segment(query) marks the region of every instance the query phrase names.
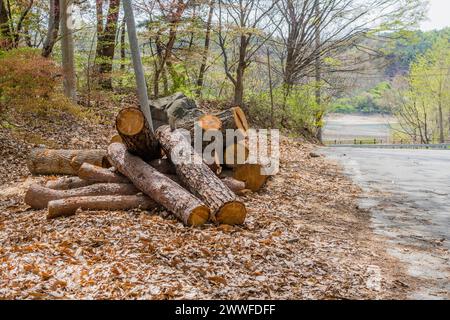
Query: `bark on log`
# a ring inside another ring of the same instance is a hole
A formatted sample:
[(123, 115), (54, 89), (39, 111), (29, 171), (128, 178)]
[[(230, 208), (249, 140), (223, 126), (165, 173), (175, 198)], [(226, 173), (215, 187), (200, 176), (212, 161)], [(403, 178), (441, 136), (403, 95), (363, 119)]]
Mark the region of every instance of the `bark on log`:
[(127, 108), (120, 111), (116, 119), (116, 128), (123, 142), (126, 146), (129, 152), (141, 158), (145, 161), (150, 161), (159, 158), (161, 154), (158, 143), (153, 134), (148, 127), (148, 123), (142, 111), (136, 108)]
[[(226, 186), (222, 182), (210, 169), (203, 161), (202, 157), (196, 153), (182, 134), (178, 131), (172, 132), (169, 126), (162, 126), (156, 130), (155, 134), (163, 149), (174, 164), (176, 168), (177, 174), (184, 185), (207, 204), (211, 210), (212, 215), (211, 217), (213, 221), (223, 224), (231, 224), (229, 225), (243, 224), (245, 220), (247, 211), (244, 204), (236, 199), (236, 195)], [(174, 159), (172, 153), (175, 150), (180, 150), (190, 159)]]
[(146, 163), (141, 159), (127, 152), (126, 148), (123, 144), (114, 143), (109, 146), (108, 151), (108, 155), (111, 162), (119, 171), (130, 179), (136, 187), (170, 211), (185, 224), (191, 226), (199, 226), (205, 224), (209, 217), (210, 211), (206, 205), (179, 185)]
[(246, 189), (246, 186), (244, 182), (237, 180), (231, 177), (225, 177), (227, 178), (223, 178), (222, 181), (228, 188), (236, 194), (240, 193), (241, 191)]
[(119, 173), (114, 172), (108, 169), (106, 169), (86, 163), (79, 168), (78, 175), (81, 179), (88, 181), (100, 183), (112, 183), (131, 184), (128, 178)]
[(32, 150), (30, 156), (29, 156), (27, 165), (30, 172), (34, 175), (76, 175), (79, 169), (84, 162), (103, 167), (110, 167), (106, 157), (106, 152), (103, 150), (54, 150), (42, 148)]
[(96, 184), (86, 187), (69, 190), (55, 190), (47, 188), (37, 184), (31, 185), (25, 196), (25, 203), (34, 209), (42, 209), (47, 207), (50, 201), (68, 198), (86, 196), (120, 195), (137, 195), (140, 191), (130, 184), (115, 184), (109, 183), (107, 184)]
[(56, 190), (66, 190), (85, 187), (94, 184), (95, 182), (83, 180), (78, 177), (64, 177), (57, 179), (48, 181), (45, 185), (45, 187)]
[(66, 217), (74, 215), (78, 209), (89, 210), (129, 210), (138, 208), (144, 210), (150, 210), (158, 207), (158, 205), (155, 201), (144, 195), (131, 195), (129, 196), (90, 196), (69, 198), (51, 201), (48, 205), (48, 212), (47, 219), (51, 219), (64, 216)]

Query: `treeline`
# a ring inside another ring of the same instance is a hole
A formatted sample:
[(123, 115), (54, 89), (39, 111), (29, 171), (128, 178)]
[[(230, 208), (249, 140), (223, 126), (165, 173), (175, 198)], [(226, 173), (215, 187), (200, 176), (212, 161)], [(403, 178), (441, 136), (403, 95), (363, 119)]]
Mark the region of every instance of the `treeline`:
[[(212, 100), (244, 107), (253, 120), (261, 125), (311, 133), (320, 137), (324, 114), (336, 93), (345, 90), (370, 61), (380, 54), (380, 49), (372, 47), (373, 39), (395, 30), (408, 28), (423, 17), (423, 1), (415, 0), (292, 0), (134, 0), (133, 4), (139, 27), (139, 36), (149, 92), (152, 97), (159, 97), (178, 91), (206, 100)], [(51, 57), (62, 64), (66, 96), (78, 103), (91, 107), (104, 94), (111, 96), (134, 93), (133, 74), (131, 70), (125, 24), (120, 0), (75, 1), (71, 0), (0, 0), (0, 47), (3, 52), (29, 47), (38, 50), (43, 58)], [(15, 55), (6, 55), (12, 61)]]

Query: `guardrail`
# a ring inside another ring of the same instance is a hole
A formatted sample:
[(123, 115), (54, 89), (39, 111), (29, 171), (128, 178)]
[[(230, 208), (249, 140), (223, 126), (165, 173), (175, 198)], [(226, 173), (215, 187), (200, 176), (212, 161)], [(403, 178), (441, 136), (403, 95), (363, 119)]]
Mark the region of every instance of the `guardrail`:
[(450, 150), (450, 144), (328, 144), (327, 147), (345, 147), (358, 148), (393, 149), (423, 149), (446, 150)]

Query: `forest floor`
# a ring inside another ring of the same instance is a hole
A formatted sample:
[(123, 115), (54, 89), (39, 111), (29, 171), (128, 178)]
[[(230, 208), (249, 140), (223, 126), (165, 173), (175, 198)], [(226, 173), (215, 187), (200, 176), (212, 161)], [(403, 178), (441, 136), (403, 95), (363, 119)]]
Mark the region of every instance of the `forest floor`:
[(28, 132), (14, 133), (9, 129), (0, 129), (0, 299), (360, 299), (405, 298), (414, 285), (406, 275), (398, 261), (387, 254), (384, 240), (373, 233), (369, 224), (370, 214), (357, 206), (357, 199), (362, 191), (343, 175), (341, 168), (322, 157), (310, 157), (316, 146), (284, 138), (281, 147), (281, 172), (270, 180), (262, 191), (243, 198), (249, 211), (246, 224), (235, 227), (207, 225), (199, 229), (186, 228), (169, 214), (140, 211), (94, 212), (80, 212), (74, 217), (47, 221), (45, 211), (32, 210), (22, 202), (28, 184), (48, 178), (29, 177), (26, 167), (26, 156), (30, 149), (37, 144), (65, 148), (104, 148), (113, 134), (111, 122), (106, 119), (94, 124), (80, 123), (76, 121), (62, 121), (65, 125), (45, 125), (33, 128)]

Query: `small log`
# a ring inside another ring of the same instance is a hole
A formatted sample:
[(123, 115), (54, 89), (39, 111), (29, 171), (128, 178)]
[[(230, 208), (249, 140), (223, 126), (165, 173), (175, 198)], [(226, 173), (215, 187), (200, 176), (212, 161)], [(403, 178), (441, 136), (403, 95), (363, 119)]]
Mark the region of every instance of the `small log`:
[(85, 187), (94, 184), (95, 182), (88, 181), (81, 179), (78, 177), (64, 177), (54, 180), (49, 180), (45, 185), (45, 187), (56, 190), (66, 190)]
[(146, 119), (142, 111), (136, 108), (127, 108), (120, 111), (116, 118), (116, 128), (123, 142), (126, 146), (129, 152), (140, 157), (145, 161), (150, 161), (160, 157), (160, 150), (158, 143), (153, 134), (150, 130)]
[(242, 165), (238, 165), (234, 167), (233, 172), (233, 178), (241, 181), (245, 182), (245, 188), (250, 190), (256, 192), (262, 189), (267, 181), (269, 176), (261, 174), (264, 166), (260, 164), (244, 164)]
[(198, 199), (184, 189), (178, 184), (158, 171), (138, 157), (134, 156), (128, 152), (123, 144), (114, 143), (109, 146), (108, 151), (108, 155), (111, 162), (119, 171), (130, 179), (136, 187), (170, 211), (180, 220), (185, 224), (191, 226), (199, 226), (205, 224), (209, 217), (210, 210)]
[(69, 198), (50, 201), (48, 205), (48, 212), (47, 219), (51, 219), (64, 216), (66, 217), (74, 215), (78, 209), (89, 210), (93, 211), (96, 210), (128, 210), (135, 209), (150, 210), (158, 207), (157, 203), (148, 197), (144, 195), (116, 196), (90, 196)]
[(25, 196), (25, 203), (34, 209), (42, 209), (47, 207), (50, 201), (68, 198), (86, 196), (122, 195), (135, 195), (140, 192), (132, 184), (115, 184), (109, 183), (107, 184), (96, 184), (86, 187), (69, 190), (53, 190), (37, 184), (31, 185)]
[(114, 183), (129, 184), (131, 183), (128, 178), (119, 173), (114, 172), (108, 169), (106, 169), (86, 163), (79, 168), (78, 175), (81, 179), (88, 181), (100, 183)]
[(203, 161), (202, 157), (197, 154), (182, 134), (178, 131), (172, 132), (169, 126), (162, 126), (156, 130), (155, 134), (162, 147), (170, 159), (172, 155), (172, 151), (177, 150), (182, 152), (191, 159), (176, 161), (172, 160), (176, 168), (177, 174), (183, 184), (193, 193), (205, 202), (212, 211), (212, 220), (219, 223), (232, 225), (244, 223), (247, 212), (244, 204), (237, 200), (236, 196), (210, 169)]
[(106, 152), (103, 150), (54, 150), (42, 148), (31, 150), (27, 165), (30, 172), (34, 175), (76, 175), (79, 169), (84, 162), (103, 167), (108, 167), (109, 163), (106, 157)]
[(228, 188), (236, 194), (247, 188), (244, 182), (237, 180), (231, 177), (225, 177), (227, 178), (223, 178), (222, 181)]

